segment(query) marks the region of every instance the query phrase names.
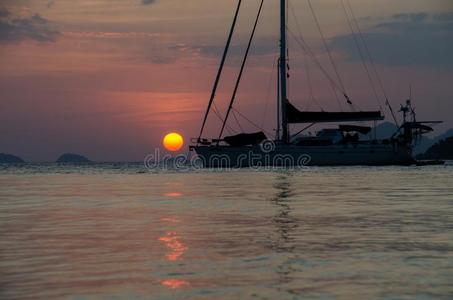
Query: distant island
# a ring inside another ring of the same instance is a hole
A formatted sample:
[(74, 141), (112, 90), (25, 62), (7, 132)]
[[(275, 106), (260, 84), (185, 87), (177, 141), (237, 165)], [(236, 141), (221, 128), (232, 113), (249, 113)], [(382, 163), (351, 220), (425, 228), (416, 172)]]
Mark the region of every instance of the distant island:
[(440, 141), (432, 146), (423, 154), (417, 156), (418, 159), (442, 159), (453, 160), (453, 136), (447, 138)]
[(78, 154), (66, 153), (64, 154), (63, 154), (58, 158), (56, 162), (59, 163), (90, 163), (91, 161), (87, 158), (83, 156)]
[(22, 158), (9, 154), (0, 153), (0, 163), (23, 163), (25, 162)]

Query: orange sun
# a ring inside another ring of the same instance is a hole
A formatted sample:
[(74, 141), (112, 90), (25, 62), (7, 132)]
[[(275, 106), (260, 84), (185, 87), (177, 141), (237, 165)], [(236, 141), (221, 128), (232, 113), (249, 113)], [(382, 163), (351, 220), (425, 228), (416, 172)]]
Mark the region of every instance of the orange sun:
[(180, 134), (176, 133), (170, 133), (166, 135), (163, 140), (163, 144), (165, 148), (166, 149), (173, 152), (178, 151), (182, 148), (184, 144), (184, 140), (182, 136)]

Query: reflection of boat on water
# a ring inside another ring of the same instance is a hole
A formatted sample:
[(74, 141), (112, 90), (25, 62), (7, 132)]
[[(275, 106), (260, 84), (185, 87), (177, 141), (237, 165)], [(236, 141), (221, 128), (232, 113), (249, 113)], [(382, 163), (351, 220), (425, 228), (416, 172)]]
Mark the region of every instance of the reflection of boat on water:
[(276, 176), (273, 186), (275, 193), (270, 200), (274, 208), (275, 212), (271, 219), (275, 229), (270, 231), (269, 243), (272, 250), (282, 258), (274, 269), (280, 284), (285, 285), (294, 282), (295, 274), (301, 267), (300, 262), (302, 261), (301, 256), (303, 252), (300, 248), (296, 250), (297, 244), (297, 238), (301, 231), (300, 224), (301, 220), (294, 216), (294, 209), (292, 206), (294, 198), (294, 189), (292, 179), (292, 174), (288, 172), (284, 172)]
[(273, 188), (276, 190), (276, 195), (271, 199), (272, 203), (276, 210), (276, 214), (272, 217), (272, 221), (277, 230), (275, 238), (271, 239), (272, 247), (277, 252), (292, 252), (294, 248), (294, 244), (293, 243), (294, 239), (292, 235), (297, 227), (297, 219), (291, 215), (292, 209), (290, 205), (290, 199), (292, 192), (289, 174), (282, 174), (277, 177)]
[[(363, 126), (363, 122), (376, 122), (384, 119), (383, 111), (359, 111), (345, 91), (341, 78), (329, 53), (330, 60), (337, 76), (337, 81), (330, 77), (320, 63), (316, 61), (319, 68), (323, 71), (335, 93), (343, 95), (349, 111), (299, 111), (288, 99), (287, 87), (289, 78), (289, 66), (287, 41), (288, 26), (287, 22), (288, 0), (280, 0), (280, 56), (278, 61), (277, 126), (275, 139), (270, 141), (263, 131), (252, 133), (242, 133), (224, 137), (224, 131), (229, 128), (227, 123), (231, 114), (238, 122), (236, 113), (248, 120), (233, 106), (263, 6), (263, 0), (261, 2), (233, 93), (225, 117), (221, 117), (214, 103), (214, 99), (231, 43), (242, 1), (239, 0), (235, 15), (205, 115), (199, 137), (193, 141), (190, 150), (194, 150), (207, 167), (227, 166), (232, 167), (296, 165), (408, 165), (416, 163), (411, 150), (422, 134), (434, 131), (427, 123), (437, 123), (416, 121), (416, 115), (409, 99), (401, 109), (403, 120), (397, 131), (386, 139), (378, 139), (371, 137), (372, 127)], [(208, 116), (212, 109), (223, 123), (217, 139), (205, 139), (203, 135)], [(302, 135), (315, 124), (334, 123), (341, 124), (337, 128), (322, 129), (314, 136)], [(368, 52), (370, 60), (380, 84), (387, 105), (395, 123), (399, 124), (387, 98), (377, 71)], [(305, 127), (291, 135), (292, 126), (305, 123)], [(306, 54), (314, 54), (302, 38), (301, 43)], [(324, 38), (318, 23), (320, 34)], [(312, 10), (315, 21), (318, 22)], [(369, 136), (365, 139), (360, 139), (364, 136)], [(349, 9), (353, 17), (352, 8)], [(349, 17), (345, 9), (346, 18)]]

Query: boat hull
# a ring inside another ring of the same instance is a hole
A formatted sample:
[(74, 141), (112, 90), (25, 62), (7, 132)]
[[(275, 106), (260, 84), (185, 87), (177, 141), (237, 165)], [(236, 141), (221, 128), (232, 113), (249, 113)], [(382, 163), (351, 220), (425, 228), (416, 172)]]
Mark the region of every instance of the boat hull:
[(222, 146), (192, 146), (190, 149), (195, 151), (205, 167), (229, 167), (233, 168), (261, 166), (337, 166), (360, 165), (378, 166), (389, 165), (411, 165), (416, 163), (410, 148), (404, 146), (377, 144), (359, 144), (357, 145), (306, 146), (284, 145), (276, 145), (269, 149), (264, 149), (263, 145), (238, 147)]

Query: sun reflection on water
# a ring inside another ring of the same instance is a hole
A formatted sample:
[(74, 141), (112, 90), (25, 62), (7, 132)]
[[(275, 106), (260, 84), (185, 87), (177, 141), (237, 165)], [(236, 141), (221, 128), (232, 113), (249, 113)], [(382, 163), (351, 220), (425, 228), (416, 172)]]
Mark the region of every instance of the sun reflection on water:
[(176, 279), (169, 279), (161, 281), (161, 284), (165, 286), (170, 288), (175, 289), (181, 288), (189, 285), (189, 282), (185, 281), (186, 280)]
[(175, 198), (180, 197), (184, 194), (177, 192), (171, 192), (169, 193), (165, 193), (164, 196), (169, 197)]
[(165, 222), (174, 223), (179, 223), (180, 221), (180, 220), (174, 217), (163, 217), (165, 218), (161, 218), (161, 221)]
[[(170, 262), (175, 262), (181, 259), (184, 254), (188, 248), (182, 241), (181, 236), (175, 231), (167, 231), (165, 236), (159, 237), (159, 241), (164, 243), (168, 250), (165, 256), (166, 260)], [(161, 284), (166, 287), (173, 289), (177, 289), (182, 288), (189, 285), (189, 282), (183, 279), (171, 278), (169, 279), (165, 279), (161, 281)], [(170, 216), (161, 219), (161, 221), (172, 224), (177, 224), (181, 222), (177, 217)], [(172, 194), (180, 194), (178, 193), (169, 193)]]
[(186, 245), (181, 242), (180, 237), (181, 236), (178, 236), (176, 232), (169, 232), (164, 236), (159, 238), (159, 241), (164, 242), (167, 247), (169, 251), (166, 255), (166, 259), (169, 261), (175, 261), (179, 259), (184, 253), (188, 248)]

